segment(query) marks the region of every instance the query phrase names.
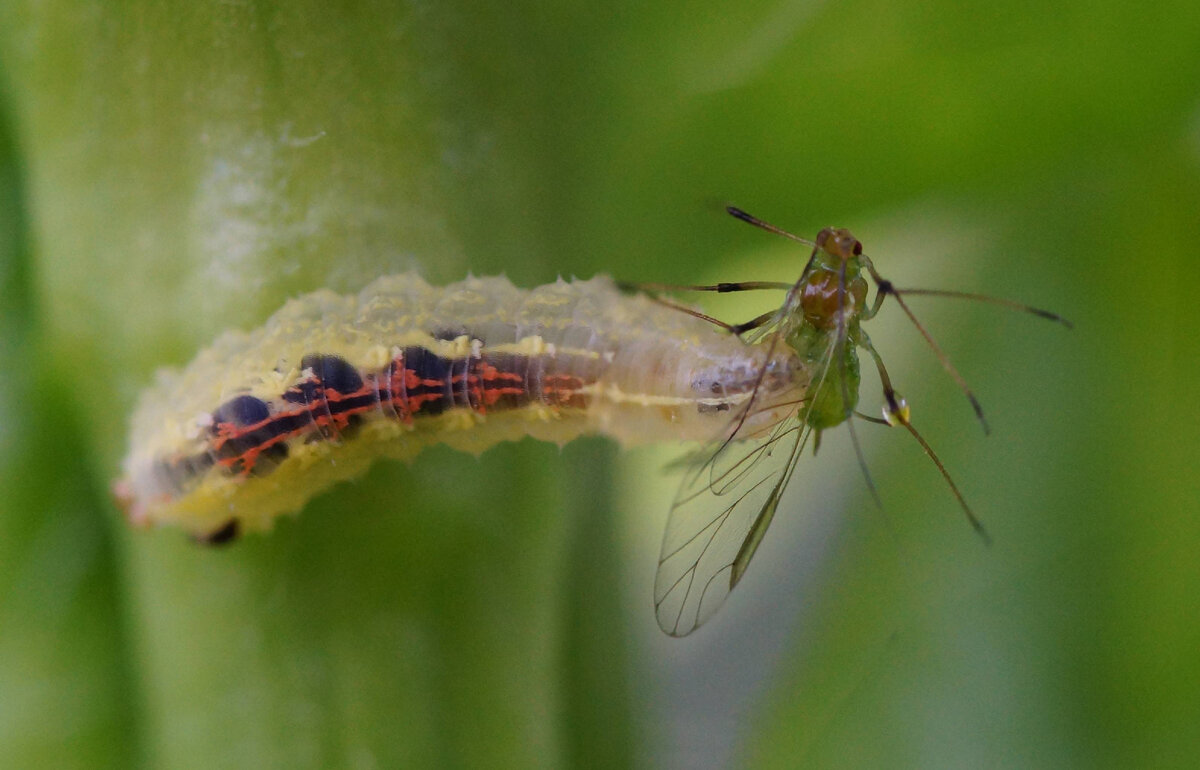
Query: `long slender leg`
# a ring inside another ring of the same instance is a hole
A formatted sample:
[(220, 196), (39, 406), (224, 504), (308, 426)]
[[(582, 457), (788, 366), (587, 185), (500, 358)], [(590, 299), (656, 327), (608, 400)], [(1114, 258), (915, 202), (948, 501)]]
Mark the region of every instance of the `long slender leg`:
[(876, 364), (886, 400), (888, 404), (886, 414), (889, 424), (899, 424), (906, 428), (918, 442), (925, 453), (935, 465), (954, 495), (970, 524), (987, 545), (991, 545), (992, 539), (981, 521), (974, 513), (950, 475), (944, 464), (931, 446), (912, 424), (910, 410), (904, 398), (896, 392), (880, 356), (864, 332), (860, 343), (871, 355)]
[(853, 408), (850, 404), (849, 384), (847, 380), (846, 362), (848, 337), (845, 318), (846, 276), (846, 263), (843, 259), (840, 266), (838, 291), (837, 338), (834, 348), (839, 370), (839, 380), (844, 409), (844, 417), (858, 464), (866, 482), (869, 491), (878, 508), (883, 509), (882, 502), (872, 478), (852, 420)]
[(733, 326), (732, 330), (739, 336), (748, 331), (762, 327), (774, 319), (778, 315), (778, 310), (772, 310), (764, 313), (748, 321)]
[(865, 331), (861, 330), (859, 343), (871, 356), (876, 366), (887, 406), (885, 416), (888, 424), (893, 425), (898, 422), (902, 423), (909, 418), (910, 411), (905, 400), (894, 388), (881, 357)]
[(793, 284), (781, 282), (751, 281), (743, 282), (725, 282), (709, 285), (682, 285), (618, 281), (618, 288), (625, 291), (657, 292), (692, 291), (725, 293), (758, 290), (787, 290), (792, 288)]
[(896, 302), (925, 340), (946, 372), (953, 378), (970, 403), (985, 434), (990, 434), (990, 428), (981, 405), (966, 381), (953, 365), (948, 357), (931, 335), (918, 320), (901, 295), (890, 281), (882, 277), (868, 258), (864, 254), (861, 258), (864, 265), (870, 273), (877, 286), (877, 296), (875, 304), (867, 318), (871, 318), (881, 305), (884, 298), (889, 295), (894, 297)]
[(741, 324), (730, 324), (693, 309), (653, 295), (646, 295), (653, 301), (664, 306), (706, 321), (739, 337), (746, 332), (761, 327), (774, 318), (778, 311), (772, 310)]
[(902, 294), (907, 296), (920, 295), (965, 299), (984, 302), (1010, 308), (1024, 312), (1061, 324), (1070, 329), (1074, 329), (1074, 324), (1056, 313), (1012, 300), (975, 293), (934, 289), (900, 289), (893, 286), (890, 292), (898, 295)]
[(891, 427), (893, 424), (884, 419), (865, 414), (865, 413), (855, 410), (853, 416), (865, 421), (880, 425)]
[(654, 295), (647, 295), (650, 300), (666, 307), (706, 321), (735, 335), (739, 334), (735, 326), (693, 309)]

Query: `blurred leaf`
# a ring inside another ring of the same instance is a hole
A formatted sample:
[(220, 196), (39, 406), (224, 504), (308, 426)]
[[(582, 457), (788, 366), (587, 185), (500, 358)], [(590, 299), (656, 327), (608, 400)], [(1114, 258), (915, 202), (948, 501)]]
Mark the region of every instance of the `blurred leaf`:
[(137, 745), (129, 739), (136, 729), (136, 707), (122, 627), (113, 620), (122, 613), (112, 542), (94, 505), (79, 435), (63, 392), (44, 378), (37, 346), (36, 303), (31, 295), (21, 178), (6, 127), (0, 124), (0, 371), (5, 379), (0, 391), (0, 534), (0, 745), (6, 762), (19, 766), (50, 764), (56, 767), (128, 767), (137, 755)]

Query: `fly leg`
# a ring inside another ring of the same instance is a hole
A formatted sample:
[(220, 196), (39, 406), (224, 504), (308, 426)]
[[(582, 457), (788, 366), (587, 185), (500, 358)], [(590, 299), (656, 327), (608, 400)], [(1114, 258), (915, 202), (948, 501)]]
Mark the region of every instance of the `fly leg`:
[[(863, 312), (862, 320), (869, 320), (875, 316), (887, 296), (893, 296), (896, 302), (914, 325), (945, 370), (955, 381), (970, 403), (985, 434), (991, 434), (989, 426), (980, 403), (965, 380), (953, 365), (948, 357), (932, 336), (917, 319), (904, 300), (900, 291), (891, 282), (880, 275), (867, 255), (860, 255), (863, 265), (869, 272), (877, 287), (876, 297), (870, 310)], [(872, 352), (878, 363), (878, 355)]]
[(860, 346), (867, 350), (876, 364), (885, 398), (884, 418), (889, 425), (902, 425), (918, 442), (925, 453), (935, 465), (956, 498), (968, 521), (976, 532), (989, 546), (992, 542), (991, 537), (982, 523), (971, 509), (943, 463), (931, 446), (912, 424), (911, 413), (906, 401), (894, 388), (881, 357), (872, 344), (868, 336), (863, 332), (859, 341)]

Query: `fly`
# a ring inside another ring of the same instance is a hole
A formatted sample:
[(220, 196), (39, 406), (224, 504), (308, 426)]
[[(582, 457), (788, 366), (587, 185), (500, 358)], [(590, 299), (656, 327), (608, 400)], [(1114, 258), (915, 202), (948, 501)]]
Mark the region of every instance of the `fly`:
[[(726, 211), (740, 220), (811, 248), (810, 255), (796, 283), (753, 282), (692, 286), (642, 285), (648, 291), (681, 290), (725, 292), (774, 289), (787, 292), (779, 308), (738, 325), (728, 324), (701, 313), (659, 300), (711, 323), (766, 351), (768, 361), (779, 350), (796, 357), (806, 378), (785, 417), (766, 427), (753, 418), (764, 408), (778, 409), (762, 387), (764, 369), (749, 399), (737, 408), (725, 429), (693, 456), (671, 508), (661, 548), (654, 590), (655, 613), (661, 629), (671, 636), (686, 636), (710, 618), (743, 577), (771, 523), (800, 456), (810, 441), (816, 449), (823, 431), (845, 423), (871, 496), (880, 503), (851, 420), (855, 416), (908, 430), (942, 475), (971, 526), (986, 543), (991, 539), (937, 454), (913, 424), (907, 402), (895, 389), (884, 364), (862, 324), (874, 318), (890, 296), (902, 309), (969, 401), (985, 433), (990, 431), (980, 403), (938, 344), (910, 310), (905, 297), (925, 295), (978, 300), (1017, 309), (1071, 327), (1071, 323), (1057, 314), (1008, 300), (955, 291), (898, 288), (880, 274), (858, 240), (845, 228), (825, 228), (810, 242), (731, 206)], [(873, 362), (884, 393), (883, 420), (856, 412), (861, 379), (859, 349)], [(869, 281), (876, 291), (868, 303)]]

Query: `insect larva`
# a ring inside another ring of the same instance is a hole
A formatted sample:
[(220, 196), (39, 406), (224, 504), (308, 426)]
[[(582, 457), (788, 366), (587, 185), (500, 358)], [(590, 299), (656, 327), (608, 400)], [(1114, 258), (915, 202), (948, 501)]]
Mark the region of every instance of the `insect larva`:
[[(553, 283), (526, 292), (502, 278), (473, 278), (442, 288), (431, 287), (414, 274), (381, 277), (354, 297), (321, 291), (290, 301), (257, 331), (226, 333), (181, 371), (161, 372), (157, 384), (143, 393), (135, 413), (121, 494), (132, 521), (142, 524), (175, 523), (203, 539), (227, 539), (235, 531), (265, 530), (277, 515), (298, 510), (311, 497), (336, 482), (360, 475), (378, 455), (409, 459), (430, 443), (442, 442), (472, 452), (527, 435), (562, 443), (588, 432), (604, 433), (626, 442), (711, 439), (758, 387), (758, 402), (795, 401), (805, 376), (791, 352), (781, 348), (770, 356), (700, 320), (643, 297), (622, 295), (609, 278)], [(750, 423), (765, 426), (780, 420), (783, 411), (764, 406)]]

